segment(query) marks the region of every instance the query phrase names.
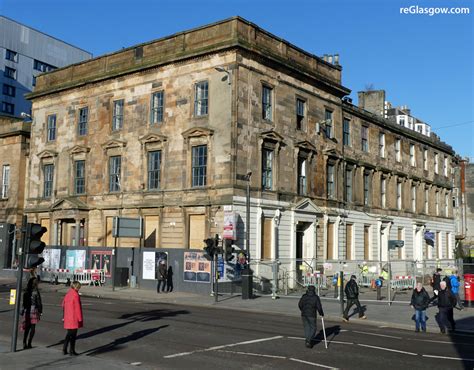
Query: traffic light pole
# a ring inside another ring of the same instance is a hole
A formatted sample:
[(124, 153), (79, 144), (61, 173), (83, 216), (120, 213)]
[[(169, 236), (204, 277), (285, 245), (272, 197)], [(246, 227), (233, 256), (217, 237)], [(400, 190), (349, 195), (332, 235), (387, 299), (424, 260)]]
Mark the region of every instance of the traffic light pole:
[(218, 282), (219, 278), (218, 263), (218, 255), (219, 254), (215, 253), (214, 258), (214, 280), (215, 292), (214, 292), (215, 300), (216, 304), (218, 301)]
[(23, 216), (22, 220), (21, 235), (21, 243), (18, 252), (19, 259), (18, 264), (16, 294), (15, 304), (14, 319), (12, 333), (11, 352), (16, 352), (17, 341), (18, 331), (18, 327), (20, 312), (21, 293), (22, 287), (23, 269), (25, 257), (25, 245), (27, 221), (27, 216)]

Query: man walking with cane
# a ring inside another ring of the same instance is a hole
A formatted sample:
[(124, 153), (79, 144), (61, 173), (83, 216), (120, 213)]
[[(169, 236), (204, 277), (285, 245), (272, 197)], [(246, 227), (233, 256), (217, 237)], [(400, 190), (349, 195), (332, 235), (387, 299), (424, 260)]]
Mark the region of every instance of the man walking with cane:
[(319, 296), (316, 294), (314, 285), (309, 285), (307, 291), (301, 298), (298, 304), (301, 313), (305, 336), (305, 345), (308, 349), (313, 347), (313, 341), (316, 335), (316, 324), (317, 312), (324, 318), (324, 314)]

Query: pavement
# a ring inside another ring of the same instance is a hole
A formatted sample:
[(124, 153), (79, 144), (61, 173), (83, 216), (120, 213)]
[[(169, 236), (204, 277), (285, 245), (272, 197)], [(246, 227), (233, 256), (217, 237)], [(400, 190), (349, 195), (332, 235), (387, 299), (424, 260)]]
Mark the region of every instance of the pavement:
[[(243, 300), (239, 294), (233, 295), (220, 295), (216, 303), (214, 297), (183, 292), (162, 293), (158, 294), (154, 291), (150, 290), (123, 288), (116, 288), (114, 292), (109, 286), (97, 287), (83, 286), (80, 292), (84, 299), (93, 298), (98, 302), (112, 300), (112, 302), (127, 301), (130, 306), (146, 303), (151, 304), (162, 304), (180, 306), (180, 309), (191, 308), (229, 310), (258, 314), (268, 314), (268, 317), (282, 316), (295, 319), (301, 315), (297, 306), (298, 296), (283, 296), (277, 299), (273, 299), (268, 296), (260, 296), (250, 300)], [(60, 347), (39, 346), (28, 351), (28, 356), (22, 356), (22, 349), (14, 353), (9, 353), (10, 345), (8, 338), (0, 336), (0, 370), (21, 369), (82, 369), (86, 368), (93, 369), (105, 368), (114, 369), (151, 368), (136, 359), (134, 363), (127, 362), (123, 359), (100, 356), (81, 356), (77, 357), (63, 356)], [(373, 328), (369, 330), (379, 330), (378, 335), (386, 337), (384, 330), (405, 329), (413, 332), (414, 326), (413, 315), (414, 311), (409, 306), (407, 302), (393, 304), (370, 302), (362, 303), (366, 310), (367, 320), (359, 320), (356, 314), (351, 317), (349, 326), (357, 329), (361, 324)], [(455, 310), (455, 318), (457, 322), (457, 333), (465, 333), (470, 336), (474, 334), (474, 308), (466, 308), (462, 311)], [(342, 322), (340, 313), (341, 307), (339, 301), (323, 298), (322, 300), (326, 320), (336, 322)], [(427, 330), (431, 335), (439, 333), (435, 318), (437, 307), (428, 308)], [(40, 286), (42, 292), (61, 295), (66, 293), (69, 288), (62, 285), (51, 285), (43, 282)], [(0, 295), (7, 297), (9, 289), (15, 284), (13, 279), (0, 279)], [(377, 345), (376, 341), (368, 345)], [(437, 340), (438, 335), (432, 339)]]

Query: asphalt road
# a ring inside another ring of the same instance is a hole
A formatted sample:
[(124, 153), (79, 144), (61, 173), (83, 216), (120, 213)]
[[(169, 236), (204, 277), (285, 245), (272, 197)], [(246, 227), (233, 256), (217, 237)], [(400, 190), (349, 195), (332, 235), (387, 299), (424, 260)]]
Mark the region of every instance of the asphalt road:
[[(317, 343), (313, 349), (305, 349), (301, 321), (297, 317), (216, 309), (87, 298), (82, 299), (86, 326), (80, 330), (76, 350), (83, 355), (103, 357), (129, 363), (139, 363), (142, 368), (177, 369), (203, 369), (212, 368), (235, 369), (290, 369), (333, 368), (353, 369), (357, 368), (380, 369), (474, 369), (474, 335), (465, 333), (447, 335), (425, 334), (383, 327), (366, 326), (354, 320), (347, 324), (340, 322), (326, 322), (328, 349), (324, 347), (324, 341)], [(43, 293), (44, 313), (42, 320), (38, 325), (34, 345), (55, 348), (60, 351), (64, 333), (61, 320), (62, 314), (60, 306), (62, 295), (55, 293)], [(7, 341), (11, 334), (13, 311), (7, 300), (8, 292), (0, 292), (0, 338)], [(20, 331), (18, 344), (20, 348), (22, 335)], [(318, 330), (322, 326), (319, 319)], [(27, 355), (27, 351), (18, 353)]]

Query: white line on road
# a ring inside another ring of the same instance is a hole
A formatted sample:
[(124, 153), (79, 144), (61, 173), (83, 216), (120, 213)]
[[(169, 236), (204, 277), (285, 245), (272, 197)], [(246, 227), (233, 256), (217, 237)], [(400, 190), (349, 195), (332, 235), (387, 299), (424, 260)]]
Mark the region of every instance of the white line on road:
[(230, 344), (218, 346), (216, 346), (205, 349), (188, 352), (179, 353), (171, 355), (164, 356), (164, 358), (171, 358), (184, 356), (193, 354), (194, 353), (210, 351), (223, 349), (224, 348), (232, 347), (241, 345), (250, 344), (267, 341), (284, 338), (282, 337), (284, 336), (276, 336), (274, 337), (264, 338), (253, 340), (241, 342)]
[(328, 366), (320, 364), (310, 362), (294, 358), (289, 358), (289, 360), (293, 361), (310, 365), (324, 368), (333, 369), (337, 369), (337, 368), (330, 366)]
[(220, 350), (218, 351), (220, 352), (224, 352), (228, 353), (245, 355), (262, 357), (280, 359), (286, 359), (286, 357), (284, 356), (269, 355), (254, 353), (242, 352), (238, 351)]
[(352, 345), (355, 343), (349, 342), (344, 342), (331, 340), (330, 339), (329, 344), (335, 343), (338, 344), (343, 344)]
[(399, 337), (388, 335), (372, 333), (357, 331), (353, 331), (354, 333), (358, 333), (363, 334), (375, 336), (385, 337), (397, 339), (401, 339), (403, 338)]
[(398, 350), (387, 348), (375, 346), (363, 344), (358, 344), (356, 345), (370, 348), (383, 350), (393, 352), (406, 354), (414, 356), (417, 356), (417, 354), (415, 353)]
[(289, 336), (286, 338), (290, 339), (301, 340), (305, 340), (305, 338), (303, 337), (293, 337)]
[(465, 361), (474, 362), (474, 359), (461, 358), (449, 357), (444, 356), (428, 355), (421, 355), (424, 357), (432, 358), (445, 359), (454, 360)]

